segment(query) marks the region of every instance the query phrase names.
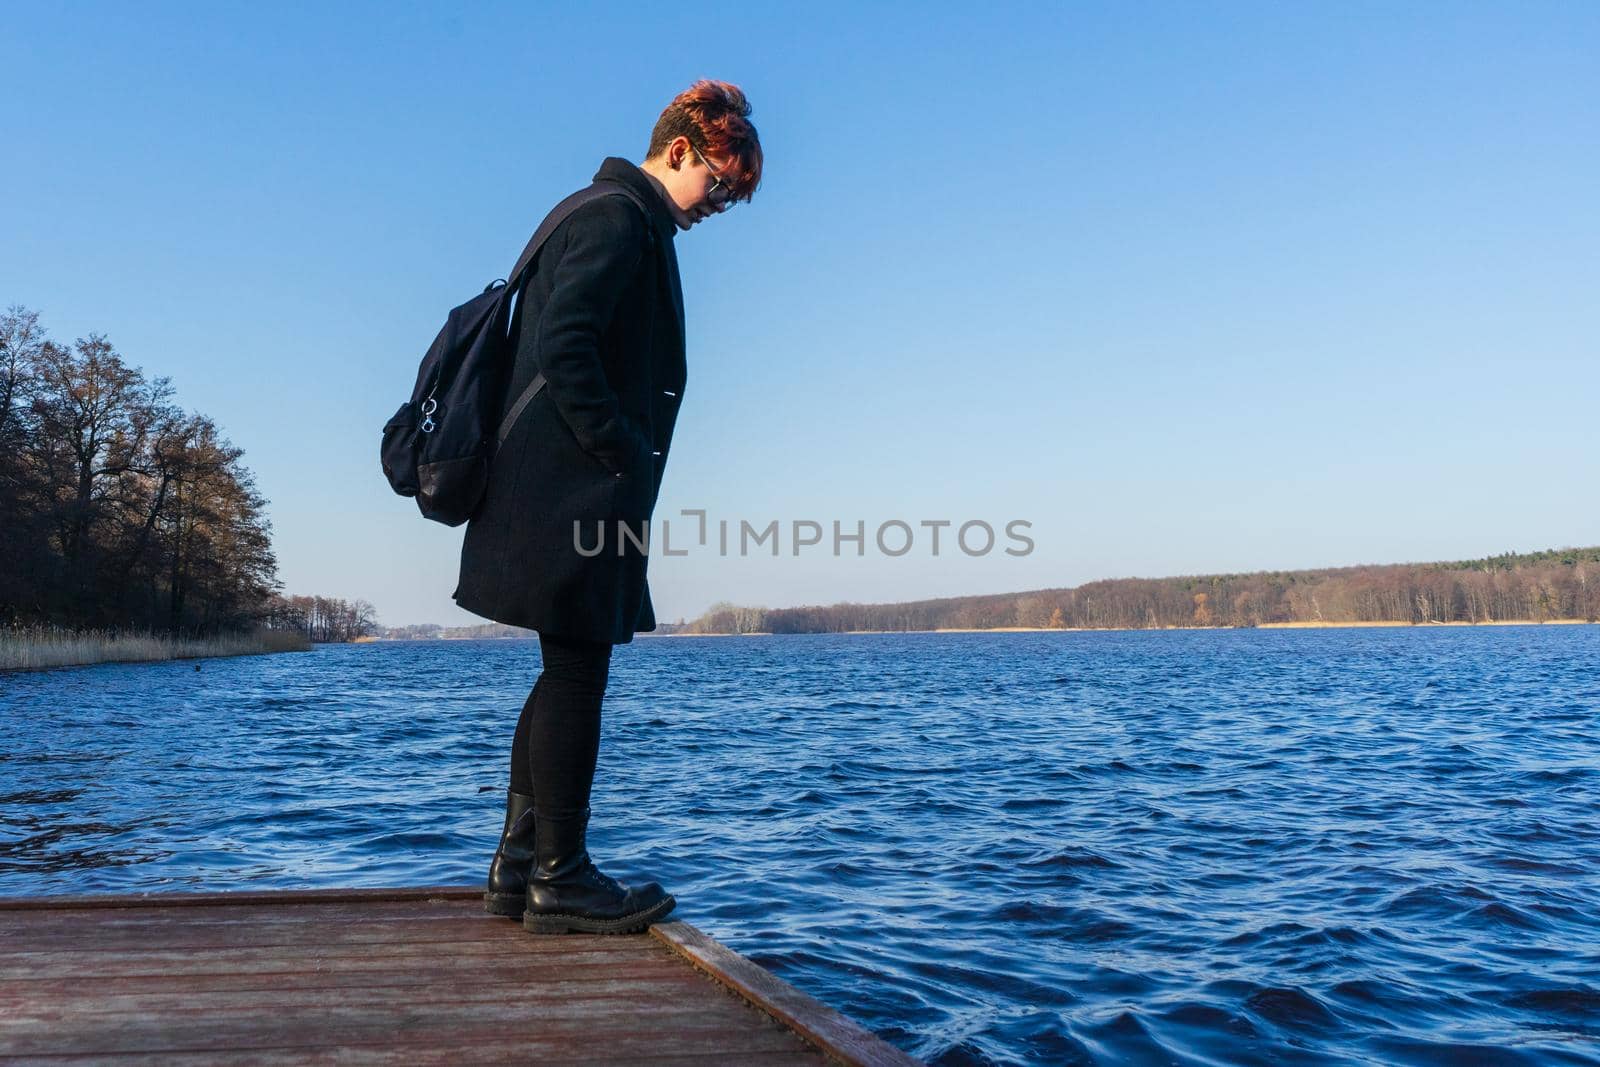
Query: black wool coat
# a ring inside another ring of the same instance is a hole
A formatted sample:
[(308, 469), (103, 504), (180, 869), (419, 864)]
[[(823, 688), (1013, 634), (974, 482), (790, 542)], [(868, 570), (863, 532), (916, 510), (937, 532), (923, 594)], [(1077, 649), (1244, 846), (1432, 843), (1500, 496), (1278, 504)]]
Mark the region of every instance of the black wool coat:
[(619, 519), (642, 541), (647, 537), (686, 380), (681, 288), (673, 240), (676, 230), (670, 209), (642, 171), (625, 159), (607, 157), (594, 182), (627, 185), (648, 208), (647, 213), (625, 195), (604, 196), (581, 207), (552, 233), (526, 277), (511, 320), (516, 355), (501, 415), (542, 370), (547, 383), (523, 412), (492, 463), (484, 503), (466, 528), (455, 600), (464, 609), (489, 619), (559, 636), (622, 644), (657, 626), (647, 583), (647, 553), (619, 533)]

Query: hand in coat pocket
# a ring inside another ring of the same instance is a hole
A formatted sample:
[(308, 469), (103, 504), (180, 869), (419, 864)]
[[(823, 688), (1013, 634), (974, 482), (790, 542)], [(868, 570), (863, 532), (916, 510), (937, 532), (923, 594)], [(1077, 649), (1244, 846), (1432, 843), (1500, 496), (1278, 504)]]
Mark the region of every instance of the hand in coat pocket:
[(619, 447), (609, 447), (604, 450), (592, 449), (580, 445), (584, 453), (611, 475), (619, 478), (636, 473), (639, 468), (641, 451), (647, 455), (651, 450), (648, 438), (643, 436), (632, 419), (622, 414), (618, 419), (622, 440)]
[(651, 436), (632, 419), (627, 416), (622, 416), (623, 424), (627, 431), (630, 441), (630, 451), (625, 466), (618, 472), (620, 476), (648, 480), (653, 473), (653, 446)]
[(629, 419), (630, 435), (633, 441), (633, 452), (625, 468), (615, 474), (612, 480), (615, 488), (612, 498), (611, 513), (614, 517), (633, 521), (646, 519), (652, 509), (654, 492), (655, 459), (650, 438), (638, 432), (635, 425)]

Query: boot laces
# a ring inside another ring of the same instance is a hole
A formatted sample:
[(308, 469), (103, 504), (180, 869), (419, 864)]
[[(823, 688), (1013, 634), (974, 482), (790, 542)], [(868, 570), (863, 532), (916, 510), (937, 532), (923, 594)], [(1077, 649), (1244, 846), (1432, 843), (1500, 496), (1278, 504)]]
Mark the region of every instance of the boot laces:
[(591, 860), (589, 865), (592, 878), (607, 889), (620, 895), (624, 892), (623, 886), (616, 880), (598, 868)]

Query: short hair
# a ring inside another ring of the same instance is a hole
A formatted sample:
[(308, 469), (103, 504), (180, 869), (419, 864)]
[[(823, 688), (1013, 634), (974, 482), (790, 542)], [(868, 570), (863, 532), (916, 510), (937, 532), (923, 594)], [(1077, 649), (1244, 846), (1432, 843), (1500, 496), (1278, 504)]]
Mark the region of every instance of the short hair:
[(763, 155), (756, 129), (749, 119), (752, 109), (743, 91), (731, 83), (702, 78), (677, 95), (662, 112), (652, 132), (646, 158), (658, 157), (678, 136), (684, 136), (704, 155), (727, 157), (732, 160), (725, 170), (733, 199), (750, 200), (761, 179)]

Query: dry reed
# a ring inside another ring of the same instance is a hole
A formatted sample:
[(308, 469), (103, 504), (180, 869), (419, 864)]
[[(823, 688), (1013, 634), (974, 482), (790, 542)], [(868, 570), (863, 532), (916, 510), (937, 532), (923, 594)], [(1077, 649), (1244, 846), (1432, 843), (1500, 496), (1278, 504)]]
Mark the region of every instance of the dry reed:
[(310, 643), (298, 633), (260, 629), (244, 633), (197, 638), (181, 638), (144, 632), (78, 631), (50, 628), (0, 629), (0, 670), (37, 670), (111, 662), (136, 662), (235, 656), (310, 650)]

